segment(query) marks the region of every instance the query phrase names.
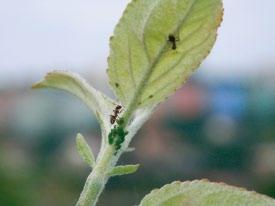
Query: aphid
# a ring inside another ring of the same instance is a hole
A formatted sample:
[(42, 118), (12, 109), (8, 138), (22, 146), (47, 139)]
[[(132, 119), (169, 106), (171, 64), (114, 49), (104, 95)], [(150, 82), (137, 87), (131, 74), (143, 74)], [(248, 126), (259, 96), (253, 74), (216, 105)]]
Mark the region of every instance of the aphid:
[(177, 41), (179, 40), (172, 34), (169, 34), (168, 39), (168, 40), (172, 45), (172, 49), (175, 50), (176, 50), (177, 47), (176, 42)]
[[(125, 141), (125, 137), (128, 133), (128, 131), (124, 130), (123, 126), (118, 123), (119, 124), (118, 126), (116, 125), (112, 128), (108, 136), (108, 141), (110, 145), (114, 145), (114, 146), (116, 150), (115, 154), (117, 154), (117, 152), (121, 147), (122, 143)], [(122, 121), (117, 120), (121, 123), (123, 123), (124, 120)]]
[(118, 125), (122, 126), (124, 123), (124, 118), (118, 118), (120, 119), (116, 119), (118, 120), (116, 121)]
[(122, 106), (121, 105), (117, 105), (113, 111), (115, 113), (112, 115), (110, 115), (110, 123), (113, 124), (115, 123), (119, 113), (121, 112)]

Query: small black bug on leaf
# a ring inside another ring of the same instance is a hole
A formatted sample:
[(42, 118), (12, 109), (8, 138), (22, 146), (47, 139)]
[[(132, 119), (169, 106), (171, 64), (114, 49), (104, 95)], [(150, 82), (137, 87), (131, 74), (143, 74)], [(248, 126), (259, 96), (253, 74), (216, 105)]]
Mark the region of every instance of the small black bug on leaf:
[(169, 34), (168, 39), (168, 40), (172, 45), (172, 49), (175, 50), (177, 49), (176, 41), (178, 41), (178, 40), (173, 34)]

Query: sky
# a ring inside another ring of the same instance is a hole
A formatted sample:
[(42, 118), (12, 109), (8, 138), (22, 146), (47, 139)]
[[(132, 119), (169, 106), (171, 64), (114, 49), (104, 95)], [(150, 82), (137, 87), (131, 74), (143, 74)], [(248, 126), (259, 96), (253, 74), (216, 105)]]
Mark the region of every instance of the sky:
[[(62, 69), (69, 70), (83, 74), (102, 74), (107, 68), (106, 60), (108, 56), (109, 49), (108, 42), (114, 28), (129, 0), (49, 0), (45, 1), (31, 0), (0, 0), (0, 83), (8, 84), (12, 82), (29, 80), (33, 81), (41, 78), (45, 72), (55, 69)], [(275, 71), (275, 10), (275, 0), (224, 0), (225, 14), (223, 23), (220, 29), (217, 42), (212, 52), (203, 65), (205, 73), (223, 75), (242, 74), (260, 72), (263, 68)]]

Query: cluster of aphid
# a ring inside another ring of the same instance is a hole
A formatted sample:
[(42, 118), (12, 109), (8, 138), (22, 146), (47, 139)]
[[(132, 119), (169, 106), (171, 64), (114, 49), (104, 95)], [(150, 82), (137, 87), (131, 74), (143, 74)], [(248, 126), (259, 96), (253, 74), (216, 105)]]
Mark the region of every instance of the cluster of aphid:
[(124, 142), (125, 138), (125, 137), (128, 133), (128, 132), (124, 130), (123, 123), (124, 125), (124, 119), (122, 118), (118, 118), (119, 113), (121, 112), (122, 106), (118, 105), (117, 105), (115, 109), (113, 110), (114, 114), (112, 115), (110, 115), (110, 123), (113, 124), (116, 122), (117, 124), (111, 130), (111, 131), (108, 136), (108, 141), (110, 145), (114, 145), (117, 152), (121, 147), (121, 144)]

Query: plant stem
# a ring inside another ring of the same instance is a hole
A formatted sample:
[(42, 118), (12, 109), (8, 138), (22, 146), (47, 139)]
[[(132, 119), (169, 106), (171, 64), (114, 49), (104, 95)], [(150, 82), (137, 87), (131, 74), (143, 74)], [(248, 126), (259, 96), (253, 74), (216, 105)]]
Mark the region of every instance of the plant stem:
[[(103, 190), (109, 178), (110, 178), (109, 173), (115, 166), (119, 158), (128, 147), (132, 138), (137, 130), (132, 130), (134, 131), (130, 131), (122, 145), (121, 149), (117, 152), (114, 145), (104, 144), (102, 143), (101, 147), (95, 166), (93, 170), (90, 174), (87, 179), (84, 187), (76, 206), (95, 206), (99, 197)], [(135, 104), (131, 104), (130, 108), (125, 112), (123, 118), (126, 120), (124, 124), (124, 129), (129, 123), (129, 121), (135, 108)], [(149, 115), (150, 114), (146, 114), (140, 121), (138, 128), (142, 125)], [(102, 138), (106, 138), (104, 137), (108, 133), (104, 133)]]
[(83, 190), (77, 203), (76, 206), (95, 206), (98, 199), (98, 198), (103, 190), (109, 178), (108, 172), (109, 174), (109, 172), (114, 166), (117, 161), (118, 157), (114, 155), (115, 150), (113, 146), (107, 145), (99, 155), (95, 167), (87, 179)]

